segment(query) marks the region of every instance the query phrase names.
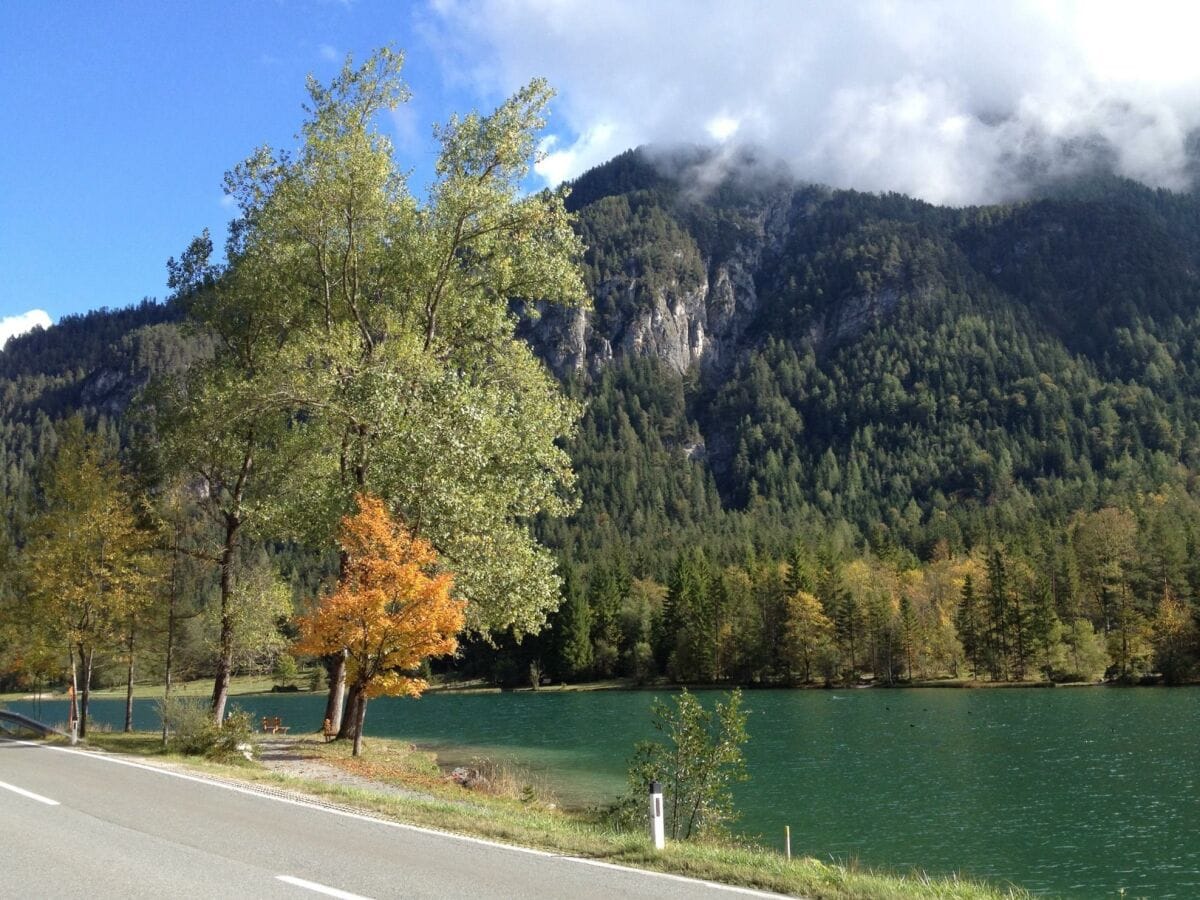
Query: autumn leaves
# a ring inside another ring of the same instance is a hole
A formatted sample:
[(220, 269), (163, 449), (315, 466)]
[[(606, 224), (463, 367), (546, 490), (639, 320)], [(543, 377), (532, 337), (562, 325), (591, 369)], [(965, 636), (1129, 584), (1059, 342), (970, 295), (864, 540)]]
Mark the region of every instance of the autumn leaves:
[(296, 651), (318, 656), (346, 651), (347, 676), (353, 696), (362, 697), (353, 711), (354, 755), (360, 755), (366, 698), (376, 696), (419, 696), (428, 684), (411, 674), (426, 659), (455, 653), (458, 634), (464, 624), (465, 602), (451, 598), (453, 578), (448, 572), (438, 570), (438, 557), (432, 546), (405, 525), (394, 520), (381, 500), (366, 493), (356, 496), (357, 513), (342, 519), (338, 542), (346, 561), (336, 590), (322, 599), (316, 610), (298, 620), (300, 635)]

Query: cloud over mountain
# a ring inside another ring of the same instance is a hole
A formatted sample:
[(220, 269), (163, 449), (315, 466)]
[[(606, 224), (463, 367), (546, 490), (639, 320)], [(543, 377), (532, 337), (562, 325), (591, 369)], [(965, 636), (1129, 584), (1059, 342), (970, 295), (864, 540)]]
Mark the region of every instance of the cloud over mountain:
[(0, 350), (2, 350), (8, 339), (25, 333), (36, 327), (49, 328), (53, 322), (50, 317), (44, 310), (35, 309), (21, 314), (0, 319)]
[(734, 142), (755, 145), (787, 161), (800, 178), (869, 190), (898, 190), (941, 203), (972, 203), (1015, 198), (1037, 185), (1100, 168), (1153, 185), (1181, 189), (1192, 183), (1191, 149), (1200, 141), (1200, 58), (1191, 45), (1200, 21), (1200, 7), (1167, 3), (1064, 2), (1055, 4), (1017, 0), (911, 3), (877, 0), (852, 3), (803, 3), (787, 0), (734, 4), (711, 0), (606, 0), (484, 0), (470, 3), (437, 0), (433, 28), (448, 60), (473, 60), (458, 76), (508, 90), (542, 74), (560, 91), (548, 154), (538, 170), (549, 183), (570, 177), (635, 144)]

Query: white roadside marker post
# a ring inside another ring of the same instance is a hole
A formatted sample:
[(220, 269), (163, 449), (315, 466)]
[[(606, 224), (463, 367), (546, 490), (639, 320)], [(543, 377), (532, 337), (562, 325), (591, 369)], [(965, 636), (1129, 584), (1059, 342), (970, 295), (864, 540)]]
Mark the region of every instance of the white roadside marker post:
[(650, 785), (650, 826), (651, 836), (655, 849), (662, 850), (665, 844), (664, 829), (664, 813), (662, 787), (660, 782), (652, 781)]

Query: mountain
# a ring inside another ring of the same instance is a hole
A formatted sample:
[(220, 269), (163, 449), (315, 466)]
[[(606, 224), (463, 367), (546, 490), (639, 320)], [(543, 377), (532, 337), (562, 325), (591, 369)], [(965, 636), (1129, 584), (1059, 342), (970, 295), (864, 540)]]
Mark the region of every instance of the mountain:
[[(1126, 678), (1157, 670), (1178, 681), (1200, 665), (1200, 198), (1106, 177), (1062, 185), (1039, 199), (999, 206), (947, 209), (895, 194), (866, 194), (803, 184), (753, 156), (639, 149), (625, 153), (576, 180), (570, 201), (584, 240), (588, 311), (515, 303), (520, 332), (587, 410), (569, 448), (578, 474), (579, 508), (570, 518), (533, 523), (562, 559), (565, 603), (543, 637), (468, 648), (460, 668), (511, 682), (545, 670), (562, 677), (669, 674), (678, 679), (764, 681), (930, 672), (988, 671), (995, 678), (1113, 672)], [(0, 355), (0, 432), (6, 457), (0, 487), (14, 534), (34, 502), (37, 461), (55, 443), (54, 421), (77, 409), (116, 446), (130, 436), (123, 409), (152, 374), (180, 369), (208, 349), (185, 331), (174, 306), (145, 303), (127, 310), (90, 313), (11, 341)]]
[(753, 166), (737, 168), (713, 183), (706, 159), (660, 158), (638, 149), (586, 174), (573, 186), (594, 306), (590, 312), (549, 310), (527, 326), (528, 337), (551, 366), (593, 402), (575, 453), (584, 486), (580, 523), (610, 520), (628, 543), (661, 542), (681, 522), (712, 522), (714, 487), (723, 511), (755, 512), (767, 532), (804, 522), (822, 530), (845, 525), (858, 536), (897, 543), (924, 555), (940, 539), (960, 549), (1036, 516), (1060, 520), (1075, 510), (1170, 483), (1191, 484), (1200, 463), (1200, 369), (1200, 200), (1112, 179), (1074, 187), (1058, 196), (1002, 207), (943, 209), (899, 195), (870, 195), (797, 184)]

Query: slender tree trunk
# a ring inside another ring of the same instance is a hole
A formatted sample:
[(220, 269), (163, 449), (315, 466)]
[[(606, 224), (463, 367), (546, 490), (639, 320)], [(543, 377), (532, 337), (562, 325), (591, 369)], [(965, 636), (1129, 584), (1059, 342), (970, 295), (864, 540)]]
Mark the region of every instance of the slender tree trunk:
[[(178, 552), (178, 534), (176, 534), (171, 570), (168, 614), (166, 654), (165, 660), (164, 713), (166, 701), (170, 698), (172, 684), (172, 676), (174, 641), (174, 634), (176, 619)], [(168, 740), (168, 725), (164, 714), (162, 725), (162, 742), (165, 747)]]
[(71, 734), (71, 742), (74, 746), (78, 736), (79, 709), (78, 700), (79, 695), (78, 686), (78, 673), (74, 651), (69, 647), (70, 667), (70, 703), (68, 715), (69, 723), (69, 730)]
[(212, 698), (211, 708), (214, 721), (218, 726), (223, 722), (227, 700), (232, 666), (234, 629), (232, 620), (233, 588), (233, 572), (240, 521), (235, 515), (226, 515), (225, 539), (221, 557), (220, 589), (221, 603), (221, 619), (220, 650)]
[(325, 712), (325, 718), (329, 720), (333, 729), (340, 730), (343, 716), (346, 682), (346, 650), (329, 656), (324, 659), (328, 676), (329, 690)]
[[(326, 658), (328, 681), (328, 693), (325, 716), (337, 732), (337, 739), (347, 738), (349, 733), (345, 725), (346, 664), (347, 650), (343, 650)], [(344, 550), (339, 553), (339, 585), (345, 577), (349, 563), (349, 556)], [(341, 467), (344, 479), (348, 462), (348, 453), (346, 440), (344, 438), (341, 459)]]
[(361, 756), (363, 731), (367, 703), (367, 699), (360, 687), (358, 702), (355, 709), (354, 722), (354, 734), (353, 757)]
[(80, 643), (79, 650), (82, 664), (84, 671), (84, 677), (81, 706), (79, 720), (79, 737), (86, 738), (90, 696), (90, 684), (92, 677), (94, 649), (85, 650), (84, 646)]
[(133, 692), (134, 670), (135, 630), (131, 621), (129, 628), (127, 647), (128, 654), (127, 675), (126, 707), (125, 711), (124, 732), (130, 734), (133, 730)]
[(228, 695), (232, 664), (232, 625), (230, 617), (227, 613), (223, 613), (222, 620), (220, 643), (220, 655), (218, 660), (211, 705), (212, 715), (214, 722), (219, 725), (223, 722)]

